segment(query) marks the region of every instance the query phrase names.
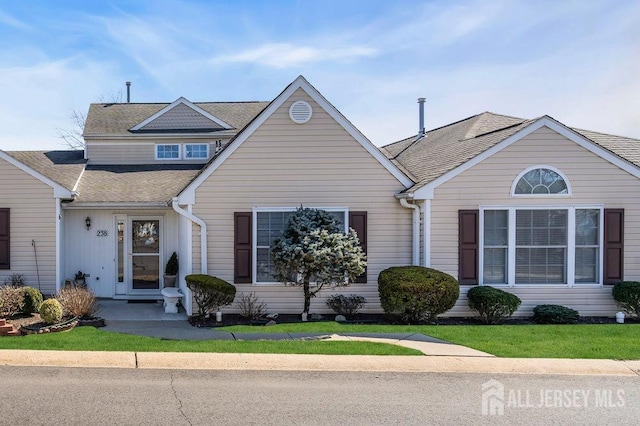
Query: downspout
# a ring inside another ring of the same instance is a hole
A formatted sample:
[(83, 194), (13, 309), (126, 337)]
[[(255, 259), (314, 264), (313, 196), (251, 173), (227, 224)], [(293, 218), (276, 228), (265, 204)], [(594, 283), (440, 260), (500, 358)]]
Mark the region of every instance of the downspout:
[[(62, 213), (61, 202), (61, 198), (55, 198), (56, 205), (55, 220), (55, 231), (56, 235), (55, 240), (56, 240), (55, 269), (55, 289), (56, 293), (60, 290), (61, 286), (62, 276), (62, 267), (61, 263), (62, 259), (62, 255), (61, 251), (63, 246), (62, 241), (63, 236), (62, 221), (63, 218)], [(35, 242), (34, 245), (34, 251), (35, 249)]]
[(402, 206), (413, 210), (412, 219), (413, 228), (412, 231), (412, 264), (416, 266), (420, 266), (420, 207), (417, 205), (408, 202), (406, 198), (399, 198), (399, 201)]
[(207, 262), (207, 229), (206, 225), (204, 221), (193, 214), (179, 207), (177, 197), (172, 198), (172, 208), (180, 215), (185, 217), (199, 226), (201, 230), (200, 232), (201, 254), (201, 273), (206, 275), (208, 271)]

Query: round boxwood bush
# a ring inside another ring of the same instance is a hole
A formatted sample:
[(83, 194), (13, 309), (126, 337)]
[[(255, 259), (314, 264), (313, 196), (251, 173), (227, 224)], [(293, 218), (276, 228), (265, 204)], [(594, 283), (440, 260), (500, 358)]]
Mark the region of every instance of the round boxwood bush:
[(630, 281), (624, 281), (613, 286), (612, 295), (620, 308), (624, 310), (627, 314), (638, 317), (640, 316), (640, 282)]
[(459, 296), (459, 285), (457, 280), (450, 275), (434, 269), (418, 266), (402, 266), (400, 267), (393, 267), (383, 270), (378, 276), (378, 287), (381, 305), (385, 313), (389, 316), (401, 319), (403, 322), (412, 323), (434, 320), (439, 315), (447, 311), (453, 307)]
[(477, 311), (482, 321), (488, 324), (496, 324), (509, 317), (516, 311), (521, 303), (521, 299), (515, 295), (499, 289), (489, 286), (477, 286), (472, 288), (467, 292), (468, 304), (471, 309)]
[(34, 313), (39, 312), (39, 308), (43, 301), (43, 295), (39, 290), (32, 287), (23, 287), (24, 297), (23, 314), (30, 315)]
[(221, 307), (231, 304), (235, 298), (236, 290), (235, 286), (219, 278), (213, 276), (202, 274), (193, 274), (185, 276), (186, 285), (193, 293), (194, 298), (198, 306), (199, 316), (204, 316), (208, 313), (217, 311)]
[(54, 299), (46, 299), (41, 305), (39, 311), (41, 317), (43, 321), (47, 324), (52, 324), (59, 323), (62, 319), (63, 313), (63, 309), (61, 305), (58, 300)]
[(576, 310), (559, 305), (549, 304), (537, 305), (533, 310), (534, 314), (533, 318), (536, 323), (541, 324), (573, 324), (578, 322), (579, 314)]

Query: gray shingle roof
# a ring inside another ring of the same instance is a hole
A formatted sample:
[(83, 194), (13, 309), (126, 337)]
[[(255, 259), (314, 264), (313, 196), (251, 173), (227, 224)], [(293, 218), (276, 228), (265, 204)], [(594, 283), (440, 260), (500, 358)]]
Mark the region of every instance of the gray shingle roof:
[[(536, 121), (496, 114), (489, 112), (485, 112), (427, 132), (425, 137), (419, 140), (414, 136), (382, 147), (381, 151), (394, 162), (408, 169), (417, 179), (418, 183), (409, 190), (413, 190), (425, 185), (468, 161)], [(596, 144), (640, 168), (640, 140), (577, 129), (572, 129)]]
[(86, 161), (83, 157), (83, 151), (71, 150), (65, 150), (63, 151), (10, 151), (6, 153), (22, 163), (71, 191), (75, 185), (84, 167)]
[(162, 165), (106, 166), (88, 165), (77, 188), (78, 194), (77, 201), (81, 203), (85, 202), (96, 203), (107, 203), (111, 202), (118, 203), (167, 203), (175, 196), (196, 176), (203, 165)]
[[(169, 103), (119, 103), (117, 104), (91, 104), (87, 115), (84, 132), (84, 136), (101, 135), (131, 135), (130, 129), (169, 105)], [(253, 102), (211, 102), (193, 103), (197, 106), (237, 129), (241, 129), (269, 104), (267, 102), (257, 101)]]

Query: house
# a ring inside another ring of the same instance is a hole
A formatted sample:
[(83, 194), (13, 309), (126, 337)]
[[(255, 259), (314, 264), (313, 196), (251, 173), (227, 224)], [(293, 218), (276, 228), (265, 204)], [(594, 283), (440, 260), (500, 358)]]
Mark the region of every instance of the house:
[(638, 277), (635, 224), (640, 156), (637, 140), (572, 129), (548, 117), (530, 120), (485, 113), (443, 127), (420, 134), (378, 149), (305, 79), (299, 76), (271, 102), (192, 102), (181, 97), (171, 104), (92, 104), (86, 119), (84, 151), (34, 151), (0, 152), (0, 280), (13, 273), (24, 273), (29, 284), (51, 294), (79, 270), (87, 274), (87, 283), (100, 298), (159, 299), (164, 265), (172, 252), (179, 253), (179, 282), (187, 312), (195, 310), (183, 277), (191, 273), (209, 273), (235, 284), (239, 293), (254, 292), (272, 311), (294, 313), (303, 310), (302, 291), (273, 282), (269, 246), (284, 226), (287, 215), (301, 205), (330, 210), (345, 226), (355, 229), (368, 256), (367, 272), (346, 289), (324, 290), (312, 302), (311, 311), (326, 312), (325, 298), (334, 292), (359, 293), (369, 300), (364, 311), (379, 312), (377, 276), (386, 267), (411, 264), (430, 266), (459, 277), (463, 295), (449, 315), (469, 315), (464, 294), (473, 285), (489, 284), (507, 289), (524, 299), (520, 313), (526, 316), (537, 303), (558, 303), (578, 309), (584, 315), (612, 315), (615, 311), (609, 284)]
[(547, 116), (528, 120), (486, 112), (386, 146), (381, 149), (394, 163), (407, 169), (415, 178), (416, 183), (399, 194), (419, 206), (422, 225), (420, 245), (414, 245), (414, 255), (421, 255), (420, 263), (449, 273), (457, 277), (461, 285), (461, 297), (449, 315), (466, 316), (471, 314), (465, 296), (471, 286), (484, 284), (504, 289), (519, 296), (523, 300), (519, 315), (530, 315), (532, 308), (539, 304), (554, 303), (577, 309), (584, 316), (611, 316), (617, 311), (611, 295), (612, 285), (622, 280), (640, 280), (637, 222), (639, 217), (640, 140), (571, 128)]

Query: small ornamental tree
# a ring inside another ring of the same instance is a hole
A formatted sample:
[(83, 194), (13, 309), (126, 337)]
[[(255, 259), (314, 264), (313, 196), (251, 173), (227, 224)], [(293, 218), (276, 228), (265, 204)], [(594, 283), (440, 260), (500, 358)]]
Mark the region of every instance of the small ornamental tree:
[[(333, 287), (347, 285), (366, 270), (366, 258), (354, 229), (345, 234), (341, 231), (339, 222), (330, 214), (323, 210), (299, 207), (289, 218), (282, 235), (272, 243), (271, 252), (276, 279), (286, 284), (302, 286), (304, 294), (304, 306), (303, 313), (309, 313), (310, 301), (325, 285)], [(311, 281), (316, 284), (312, 290)]]

